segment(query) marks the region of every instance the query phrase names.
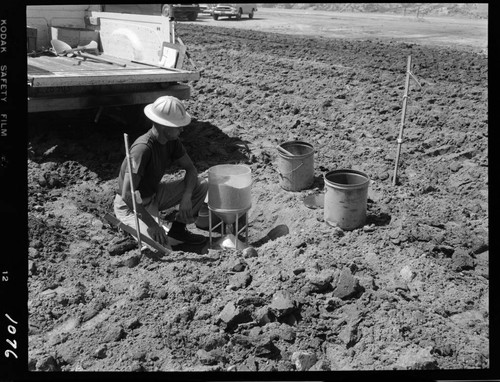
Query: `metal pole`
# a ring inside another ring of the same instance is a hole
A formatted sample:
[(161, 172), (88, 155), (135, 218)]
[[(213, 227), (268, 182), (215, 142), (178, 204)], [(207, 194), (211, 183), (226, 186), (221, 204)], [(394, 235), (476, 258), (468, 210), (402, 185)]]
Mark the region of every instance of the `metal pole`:
[(238, 249), (238, 245), (239, 227), (239, 213), (236, 213), (236, 222), (235, 239), (235, 248), (236, 250)]
[(410, 71), (411, 65), (411, 54), (408, 58), (407, 64), (406, 79), (405, 90), (403, 98), (403, 103), (401, 121), (399, 136), (397, 140), (398, 145), (397, 150), (393, 179), (392, 185), (394, 186), (396, 185), (398, 166), (402, 142), (404, 126), (406, 110), (408, 94), (410, 77), (411, 73)]
[(209, 245), (211, 249), (212, 247), (212, 212), (210, 208), (209, 210)]
[(245, 243), (248, 244), (248, 210), (245, 214)]
[(174, 9), (172, 4), (168, 4), (169, 14), (169, 24), (170, 28), (171, 40), (170, 42), (175, 44), (176, 39), (175, 32), (175, 26)]
[(139, 223), (136, 206), (135, 193), (132, 177), (132, 170), (131, 159), (129, 151), (128, 138), (128, 134), (124, 133), (125, 148), (129, 174), (130, 186), (132, 197), (133, 209), (135, 220), (139, 252), (141, 256), (141, 250), (142, 246), (140, 234), (140, 228)]

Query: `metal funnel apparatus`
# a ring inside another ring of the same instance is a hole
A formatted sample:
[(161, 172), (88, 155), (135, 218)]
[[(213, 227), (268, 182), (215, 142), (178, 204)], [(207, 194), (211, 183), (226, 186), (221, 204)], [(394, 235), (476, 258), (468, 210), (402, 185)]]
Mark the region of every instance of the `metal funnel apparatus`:
[[(240, 218), (245, 212), (249, 210), (250, 207), (240, 210), (230, 210), (226, 211), (218, 209), (213, 209), (212, 207), (212, 210), (225, 224), (230, 225), (234, 224), (236, 221), (238, 217), (239, 214)], [(210, 209), (210, 204), (209, 207)]]
[(242, 250), (248, 247), (248, 245), (244, 242), (236, 238), (237, 237), (233, 234), (227, 234), (217, 241), (215, 246), (218, 247), (223, 248), (227, 248), (238, 249)]
[[(208, 170), (208, 181), (209, 185), (208, 192), (209, 224), (210, 242), (212, 231), (220, 225), (222, 225), (222, 231), (224, 236), (218, 240), (217, 245), (221, 247), (243, 249), (248, 245), (237, 238), (240, 232), (244, 229), (246, 230), (246, 236), (248, 239), (248, 225), (247, 212), (251, 207), (251, 170), (248, 166), (242, 165), (227, 165), (219, 165), (212, 167)], [(216, 214), (222, 221), (215, 226), (212, 226), (212, 212)], [(239, 219), (245, 214), (245, 226), (240, 229), (239, 224)]]

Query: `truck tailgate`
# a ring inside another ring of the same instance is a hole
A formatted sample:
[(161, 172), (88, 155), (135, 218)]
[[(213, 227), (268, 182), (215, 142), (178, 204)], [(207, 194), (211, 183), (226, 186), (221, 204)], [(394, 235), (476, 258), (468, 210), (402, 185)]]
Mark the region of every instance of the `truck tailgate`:
[(28, 57), (28, 84), (32, 87), (48, 87), (71, 86), (108, 85), (119, 84), (181, 82), (200, 79), (200, 73), (186, 70), (157, 68), (102, 54), (98, 57), (126, 64), (126, 67), (84, 59), (80, 57), (66, 57), (62, 56), (56, 57), (50, 56)]

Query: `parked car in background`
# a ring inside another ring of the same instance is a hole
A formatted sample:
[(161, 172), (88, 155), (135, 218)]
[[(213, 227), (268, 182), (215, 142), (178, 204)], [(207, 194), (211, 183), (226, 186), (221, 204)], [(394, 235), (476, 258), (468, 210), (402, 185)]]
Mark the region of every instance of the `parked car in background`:
[(230, 18), (234, 17), (239, 20), (244, 15), (248, 15), (248, 18), (252, 19), (254, 16), (254, 12), (257, 11), (257, 5), (253, 3), (219, 3), (212, 11), (212, 16), (214, 20), (218, 20), (219, 17), (226, 17)]
[(198, 13), (205, 15), (212, 15), (212, 11), (215, 6), (215, 4), (199, 4), (200, 12)]
[[(176, 19), (187, 19), (194, 22), (197, 18), (200, 11), (199, 4), (171, 4), (174, 11), (173, 17)], [(162, 15), (169, 17), (169, 9), (170, 9), (168, 4), (164, 4), (162, 7)]]
[(103, 7), (103, 11), (109, 12), (154, 15), (162, 15), (168, 17), (170, 16), (170, 9), (169, 5), (171, 5), (174, 12), (173, 17), (176, 19), (186, 19), (193, 21), (197, 19), (200, 9), (198, 4), (105, 4)]

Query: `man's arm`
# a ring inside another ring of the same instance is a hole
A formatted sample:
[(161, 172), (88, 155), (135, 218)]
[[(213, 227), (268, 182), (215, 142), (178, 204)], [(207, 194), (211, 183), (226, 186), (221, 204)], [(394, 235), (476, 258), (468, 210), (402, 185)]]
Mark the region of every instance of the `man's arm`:
[[(148, 227), (148, 233), (152, 239), (164, 246), (168, 246), (168, 239), (166, 234), (163, 228), (159, 226), (155, 220), (149, 213), (142, 204), (136, 201), (136, 210), (139, 217)], [(130, 185), (130, 177), (128, 171), (124, 177), (123, 188), (121, 194), (122, 198), (129, 208), (133, 211), (133, 206), (132, 195)], [(141, 179), (141, 176), (133, 173), (132, 178), (134, 189), (135, 190)]]
[(177, 160), (177, 164), (186, 171), (184, 179), (185, 187), (183, 195), (181, 201), (179, 205), (179, 214), (180, 220), (186, 223), (189, 223), (193, 221), (192, 204), (191, 200), (194, 188), (196, 187), (198, 176), (197, 170), (188, 154), (187, 153)]

